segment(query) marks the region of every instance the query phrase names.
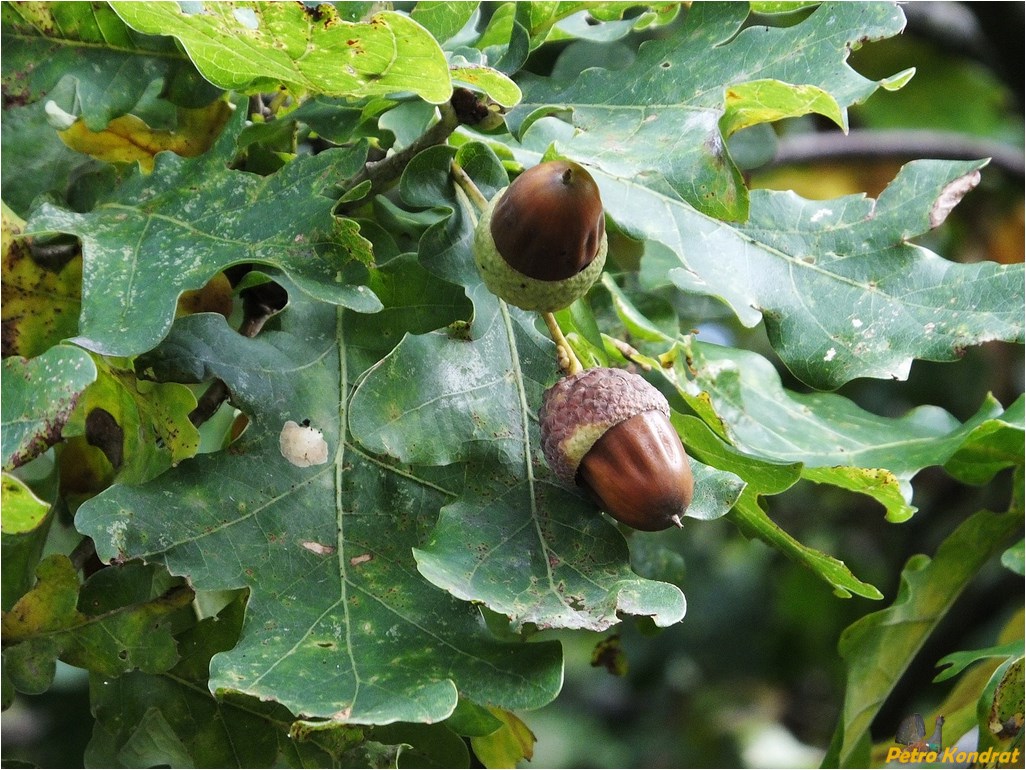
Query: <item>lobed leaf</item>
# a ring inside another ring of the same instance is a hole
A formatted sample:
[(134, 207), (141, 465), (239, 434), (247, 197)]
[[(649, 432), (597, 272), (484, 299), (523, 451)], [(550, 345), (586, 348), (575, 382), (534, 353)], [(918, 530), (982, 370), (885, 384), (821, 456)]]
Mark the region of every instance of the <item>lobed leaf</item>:
[(642, 279), (646, 285), (663, 284), (667, 276), (681, 290), (723, 299), (746, 327), (764, 320), (773, 346), (787, 366), (798, 377), (816, 388), (833, 389), (856, 377), (905, 378), (913, 359), (952, 360), (966, 347), (992, 340), (1020, 341), (1023, 336), (1023, 267), (989, 262), (956, 265), (908, 241), (929, 230), (972, 183), (982, 163), (917, 161), (907, 164), (876, 201), (853, 195), (830, 201), (808, 201), (790, 192), (753, 191), (751, 217), (745, 225), (731, 226), (702, 217), (687, 206), (650, 189), (596, 175), (607, 212), (638, 235), (670, 246), (675, 257), (642, 261)]
[(972, 484), (986, 483), (998, 472), (1005, 468), (1022, 464), (1026, 455), (1024, 448), (1024, 436), (1026, 432), (1026, 397), (1021, 395), (1012, 405), (1000, 415), (995, 415), (983, 422), (975, 423), (959, 448), (945, 463), (945, 469), (955, 477)]
[(453, 37), (464, 28), (478, 10), (479, 2), (455, 2), (440, 0), (420, 0), (411, 11), (411, 18), (422, 26), (441, 44)]
[(178, 298), (186, 290), (201, 288), (214, 275), (231, 265), (248, 262), (274, 266), (292, 276), (300, 288), (320, 299), (367, 312), (379, 310), (382, 305), (365, 286), (353, 285), (344, 270), (352, 259), (370, 260), (369, 245), (351, 220), (335, 220), (331, 213), (333, 202), (323, 194), (332, 185), (356, 172), (363, 162), (364, 146), (300, 158), (266, 178), (228, 168), (246, 113), (239, 107), (211, 151), (189, 160), (168, 152), (157, 155), (153, 174), (134, 173), (88, 213), (77, 213), (45, 203), (27, 224), (27, 233), (64, 232), (78, 235), (83, 245), (82, 311), (77, 342), (101, 354), (127, 356), (150, 350), (164, 337), (173, 319)]
[[(745, 3), (696, 3), (689, 8), (683, 30), (664, 39), (645, 42), (627, 68), (614, 70), (593, 68), (562, 81), (526, 74), (519, 79), (525, 98), (506, 120), (516, 134), (530, 134), (540, 116), (570, 109), (573, 128), (556, 138), (557, 151), (600, 168), (603, 172), (669, 195), (716, 219), (744, 221), (748, 214), (748, 193), (726, 149), (720, 121), (727, 111), (727, 131), (756, 121), (800, 114), (801, 108), (822, 112), (847, 128), (846, 107), (868, 97), (879, 85), (859, 75), (845, 63), (854, 43), (892, 36), (904, 27), (904, 15), (890, 3), (826, 3), (799, 24), (786, 27), (751, 26), (741, 29), (750, 11)], [(754, 81), (778, 81), (781, 85), (771, 89), (748, 86)], [(525, 143), (537, 147), (555, 137), (540, 140), (522, 136)], [(795, 98), (802, 91), (817, 98)]]
[(89, 444), (102, 450), (116, 473), (118, 482), (126, 484), (141, 483), (155, 477), (174, 465), (195, 455), (199, 446), (199, 432), (190, 420), (190, 414), (196, 407), (196, 396), (185, 386), (175, 382), (157, 383), (140, 379), (130, 370), (121, 369), (102, 357), (94, 357), (98, 377), (84, 391), (64, 431), (64, 437), (84, 435)]
[(889, 521), (901, 522), (913, 515), (911, 478), (923, 468), (946, 464), (980, 426), (990, 426), (1003, 409), (989, 397), (974, 416), (963, 425), (941, 408), (921, 405), (900, 418), (881, 417), (865, 410), (844, 397), (828, 393), (799, 394), (784, 389), (772, 363), (755, 353), (694, 342), (688, 344), (687, 375), (679, 362), (675, 375), (682, 394), (702, 417), (740, 450), (776, 462), (802, 462), (802, 477), (869, 495), (884, 505)]
[[(218, 315), (200, 314), (179, 319), (167, 343), (154, 355), (169, 369), (222, 379), (231, 390), (233, 402), (251, 417), (247, 430), (226, 452), (199, 456), (140, 486), (115, 486), (80, 507), (76, 526), (93, 537), (103, 560), (137, 557), (163, 564), (201, 590), (248, 587), (251, 595), (239, 644), (211, 660), (210, 688), (222, 694), (238, 692), (281, 703), (296, 715), (355, 724), (441, 721), (454, 710), (459, 692), (480, 703), (530, 709), (554, 698), (562, 675), (558, 647), (548, 644), (525, 645), (497, 641), (483, 628), (476, 609), (427, 584), (416, 571), (412, 550), (423, 542), (440, 506), (461, 493), (467, 470), (407, 465), (360, 448), (348, 433), (350, 393), (368, 353), (364, 349), (348, 350), (350, 323), (362, 324), (361, 317), (312, 300), (291, 289), (289, 306), (279, 315), (280, 329), (266, 329), (259, 339), (242, 339)], [(328, 448), (326, 463), (298, 466), (284, 457), (278, 437), (287, 420), (309, 424)]]
[[(453, 213), (430, 227), (420, 242), (421, 262), (435, 273), (463, 285), (474, 303), (474, 318), (463, 334), (439, 333), (408, 337), (363, 379), (353, 398), (349, 427), (367, 448), (408, 462), (433, 464), (466, 463), (476, 469), (459, 500), (444, 507), (431, 539), (416, 551), (418, 567), (429, 580), (464, 599), (479, 601), (511, 618), (516, 626), (529, 622), (539, 626), (604, 629), (617, 622), (618, 613), (651, 615), (659, 626), (674, 623), (684, 614), (684, 601), (677, 587), (641, 579), (630, 570), (623, 540), (580, 496), (553, 482), (538, 451), (536, 412), (543, 390), (555, 380), (556, 370), (552, 344), (535, 330), (533, 316), (502, 304), (484, 288), (469, 253), (474, 220), (458, 199), (448, 171), (453, 150), (440, 147), (423, 153), (409, 166), (400, 184), (404, 199), (414, 205), (429, 200)], [(696, 466), (704, 488), (689, 514), (709, 518), (724, 514), (739, 491), (736, 479)], [(509, 183), (496, 157), (481, 144), (468, 144), (455, 153), (457, 161), (488, 193)], [(421, 384), (417, 390), (407, 387), (410, 376)]]
[[(137, 669), (149, 672), (166, 671), (178, 660), (177, 649), (165, 623), (173, 614), (190, 605), (192, 592), (182, 587), (172, 588), (161, 595), (138, 597), (131, 604), (115, 604), (110, 593), (88, 600), (88, 583), (82, 594), (84, 600), (80, 609), (79, 583), (75, 569), (65, 555), (54, 554), (41, 561), (36, 570), (38, 581), (3, 617), (5, 676), (9, 676), (18, 690), (36, 694), (47, 689), (53, 677), (56, 659), (111, 677)], [(94, 581), (106, 579), (98, 573)], [(140, 583), (133, 577), (134, 588)]]
[[(329, 762), (328, 753), (313, 740), (292, 739), (288, 732), (294, 717), (279, 705), (237, 696), (215, 699), (206, 688), (210, 657), (233, 646), (238, 636), (244, 613), (245, 599), (240, 595), (214, 616), (201, 620), (177, 636), (181, 657), (167, 673), (130, 672), (112, 679), (95, 673), (90, 677), (90, 698), (96, 722), (84, 757), (87, 765), (97, 767), (151, 767), (160, 765), (218, 767), (319, 766)], [(359, 729), (349, 729), (349, 741), (363, 739)], [(334, 733), (340, 748), (344, 739)]]
[(131, 111), (154, 80), (164, 78), (170, 82), (182, 69), (192, 67), (170, 40), (139, 35), (127, 27), (107, 4), (72, 3), (5, 2), (0, 7), (2, 15), (3, 82), (5, 91), (23, 103), (39, 100), (50, 92), (62, 78), (74, 79), (75, 102), (87, 127), (95, 131), (102, 130), (111, 120)]
[[(945, 411), (931, 406), (918, 407), (899, 419), (870, 414), (846, 398), (830, 393), (798, 394), (783, 387), (774, 365), (758, 354), (683, 338), (676, 342), (642, 316), (615, 283), (607, 278), (602, 282), (613, 298), (614, 308), (631, 333), (672, 347), (662, 360), (649, 359), (647, 363), (665, 374), (693, 410), (721, 437), (741, 451), (777, 463), (802, 463), (801, 477), (817, 483), (826, 483), (874, 497), (885, 507), (889, 521), (904, 521), (916, 511), (911, 504), (911, 479), (921, 468), (949, 464), (954, 473), (987, 478), (999, 469), (1017, 463), (1016, 442), (1021, 440), (1022, 398), (1002, 414), (1001, 405), (989, 396), (975, 415), (963, 425)], [(993, 433), (1006, 439), (1001, 445), (988, 440)]]
[(411, 91), (431, 103), (440, 104), (451, 96), (452, 88), (444, 55), (432, 35), (409, 17), (390, 11), (379, 12), (365, 22), (344, 21), (328, 3), (313, 8), (293, 3), (236, 2), (231, 4), (203, 3), (201, 7), (183, 7), (174, 2), (112, 2), (114, 10), (131, 28), (152, 34), (172, 35), (179, 40), (203, 76), (222, 89), (249, 92), (272, 91), (281, 84), (293, 91), (356, 97)]

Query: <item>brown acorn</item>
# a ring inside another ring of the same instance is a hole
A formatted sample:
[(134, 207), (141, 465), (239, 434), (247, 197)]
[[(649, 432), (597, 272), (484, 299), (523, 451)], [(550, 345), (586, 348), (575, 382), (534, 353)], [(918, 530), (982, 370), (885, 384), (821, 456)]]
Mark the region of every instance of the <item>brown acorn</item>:
[(601, 273), (607, 250), (604, 215), (598, 186), (586, 169), (571, 161), (548, 161), (525, 171), (508, 187), (497, 193), (483, 213), (476, 230), (473, 249), (476, 263), (485, 283), (494, 294), (523, 309), (551, 312), (566, 307), (588, 290)]
[(638, 530), (654, 531), (682, 525), (681, 518), (692, 500), (694, 483), (689, 461), (680, 439), (669, 421), (669, 406), (662, 394), (638, 375), (619, 369), (593, 368), (565, 378), (546, 391), (539, 414), (542, 448), (547, 461), (556, 476), (569, 485), (578, 485), (588, 489), (601, 507), (614, 518)]

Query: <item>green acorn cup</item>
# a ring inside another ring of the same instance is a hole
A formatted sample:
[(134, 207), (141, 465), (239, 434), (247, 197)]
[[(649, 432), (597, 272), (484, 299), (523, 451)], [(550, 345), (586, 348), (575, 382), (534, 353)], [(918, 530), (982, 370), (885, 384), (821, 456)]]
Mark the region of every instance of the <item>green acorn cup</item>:
[(492, 292), (509, 303), (526, 310), (553, 312), (566, 307), (585, 294), (601, 273), (607, 253), (607, 238), (599, 189), (591, 175), (580, 165), (570, 161), (549, 161), (527, 170), (491, 200), (476, 229), (473, 250), (477, 266), (485, 283)]

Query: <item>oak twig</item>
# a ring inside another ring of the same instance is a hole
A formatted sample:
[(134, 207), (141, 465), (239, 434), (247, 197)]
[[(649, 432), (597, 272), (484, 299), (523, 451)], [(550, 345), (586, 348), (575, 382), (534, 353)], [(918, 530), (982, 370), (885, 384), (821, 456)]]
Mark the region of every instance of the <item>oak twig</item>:
[(351, 190), (366, 181), (370, 181), (370, 189), (358, 200), (345, 202), (338, 209), (338, 214), (344, 214), (369, 196), (379, 191), (400, 176), (413, 157), (428, 147), (443, 144), (460, 124), (456, 111), (449, 103), (439, 105), (440, 120), (432, 126), (407, 147), (386, 157), (379, 161), (366, 163), (360, 171), (346, 182), (345, 187)]

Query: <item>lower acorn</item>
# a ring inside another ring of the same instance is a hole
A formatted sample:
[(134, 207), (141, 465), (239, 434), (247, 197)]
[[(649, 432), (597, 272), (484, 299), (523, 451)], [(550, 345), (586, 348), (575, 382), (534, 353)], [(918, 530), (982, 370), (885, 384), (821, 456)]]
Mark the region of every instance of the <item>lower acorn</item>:
[(602, 508), (614, 518), (637, 530), (655, 531), (682, 525), (681, 519), (692, 500), (694, 483), (689, 461), (679, 437), (669, 421), (669, 406), (662, 394), (638, 375), (620, 369), (592, 368), (563, 379), (546, 391), (539, 416), (543, 452), (551, 469), (565, 483), (587, 488)]

